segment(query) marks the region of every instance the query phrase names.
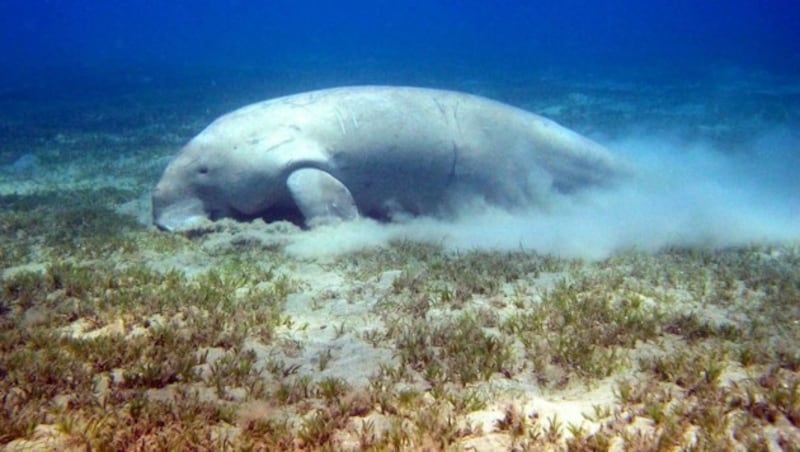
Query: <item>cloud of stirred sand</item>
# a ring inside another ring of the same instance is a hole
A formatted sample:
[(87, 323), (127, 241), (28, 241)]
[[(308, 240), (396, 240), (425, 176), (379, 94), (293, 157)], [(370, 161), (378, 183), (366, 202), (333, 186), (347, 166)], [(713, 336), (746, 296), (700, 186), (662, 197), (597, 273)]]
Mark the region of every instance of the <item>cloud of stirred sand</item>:
[(456, 249), (523, 249), (569, 257), (603, 258), (615, 252), (630, 249), (653, 251), (666, 246), (719, 247), (800, 239), (800, 135), (787, 129), (775, 129), (734, 152), (703, 142), (686, 143), (666, 136), (638, 135), (608, 143), (608, 147), (634, 167), (635, 176), (611, 189), (594, 190), (575, 197), (550, 199), (546, 207), (520, 213), (491, 208), (474, 209), (454, 220), (416, 218), (403, 223), (381, 224), (370, 221), (361, 221), (316, 229), (299, 235), (288, 249), (289, 253), (306, 257), (336, 254), (405, 239), (435, 242)]

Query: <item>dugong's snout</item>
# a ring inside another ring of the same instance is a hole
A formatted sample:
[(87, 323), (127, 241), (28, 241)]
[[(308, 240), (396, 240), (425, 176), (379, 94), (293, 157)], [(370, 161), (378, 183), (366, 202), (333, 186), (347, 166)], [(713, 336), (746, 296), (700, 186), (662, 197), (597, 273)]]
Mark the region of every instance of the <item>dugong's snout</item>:
[(158, 185), (152, 194), (152, 204), (153, 222), (157, 228), (166, 231), (176, 231), (188, 228), (208, 217), (205, 211), (203, 203), (199, 198), (191, 196), (178, 197), (170, 194), (168, 190)]

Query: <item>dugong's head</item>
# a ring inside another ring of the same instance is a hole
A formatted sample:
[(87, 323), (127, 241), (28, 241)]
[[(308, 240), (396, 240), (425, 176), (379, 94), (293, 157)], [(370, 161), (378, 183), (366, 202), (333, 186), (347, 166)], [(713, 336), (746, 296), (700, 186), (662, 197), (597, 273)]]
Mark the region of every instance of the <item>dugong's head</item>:
[(245, 127), (230, 118), (222, 117), (188, 143), (167, 167), (152, 194), (153, 220), (155, 225), (161, 229), (171, 231), (186, 229), (204, 219), (215, 220), (224, 217), (244, 218), (257, 216), (286, 198), (285, 179), (286, 162), (280, 158), (287, 153), (281, 151), (282, 145), (293, 143), (291, 137)]

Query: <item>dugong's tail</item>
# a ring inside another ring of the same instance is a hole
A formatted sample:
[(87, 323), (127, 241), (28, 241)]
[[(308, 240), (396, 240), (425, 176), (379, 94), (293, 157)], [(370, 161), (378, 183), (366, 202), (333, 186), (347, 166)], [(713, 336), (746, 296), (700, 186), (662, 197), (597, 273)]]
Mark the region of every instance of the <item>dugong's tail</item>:
[(548, 173), (552, 179), (552, 187), (561, 193), (569, 193), (582, 188), (594, 186), (609, 186), (631, 174), (631, 169), (605, 147), (596, 142), (558, 124), (548, 119), (539, 117), (531, 131), (535, 136), (535, 142), (542, 146), (535, 153), (535, 158), (537, 165)]

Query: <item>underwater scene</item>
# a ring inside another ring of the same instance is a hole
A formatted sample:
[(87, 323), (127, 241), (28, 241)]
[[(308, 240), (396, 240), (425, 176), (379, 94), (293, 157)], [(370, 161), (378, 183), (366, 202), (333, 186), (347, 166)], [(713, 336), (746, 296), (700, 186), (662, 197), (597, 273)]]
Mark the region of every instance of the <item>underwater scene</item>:
[(800, 27), (800, 9), (793, 1), (580, 0), (514, 2), (442, 1), (116, 1), (4, 0), (0, 13), (0, 450), (230, 450), (455, 451), (800, 450)]

